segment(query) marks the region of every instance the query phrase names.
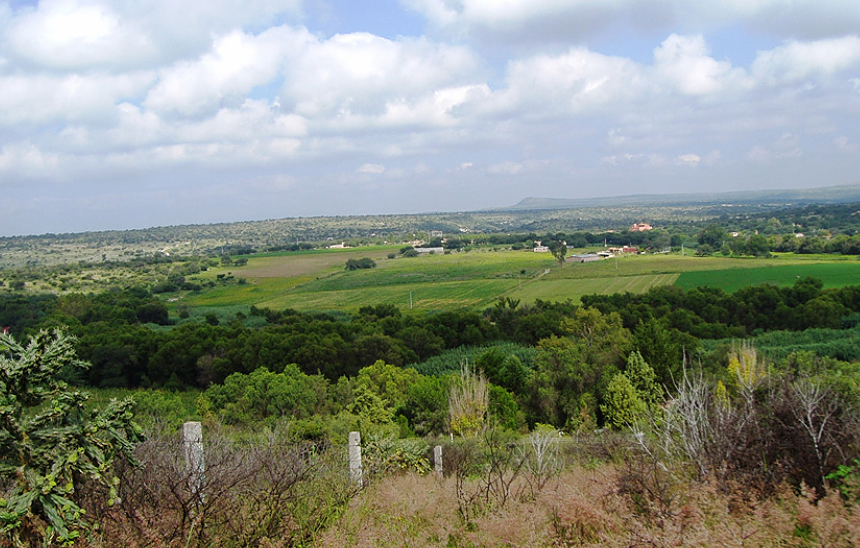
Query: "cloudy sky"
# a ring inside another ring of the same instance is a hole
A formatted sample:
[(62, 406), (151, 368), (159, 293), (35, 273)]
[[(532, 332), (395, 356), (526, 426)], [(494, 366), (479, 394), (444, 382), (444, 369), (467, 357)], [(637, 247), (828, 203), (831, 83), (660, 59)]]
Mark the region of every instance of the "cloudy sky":
[(82, 231), (304, 216), (473, 210), (513, 204), (528, 196), (567, 198), (705, 191), (817, 187), (860, 182), (860, 0), (111, 0), (0, 0), (0, 235)]

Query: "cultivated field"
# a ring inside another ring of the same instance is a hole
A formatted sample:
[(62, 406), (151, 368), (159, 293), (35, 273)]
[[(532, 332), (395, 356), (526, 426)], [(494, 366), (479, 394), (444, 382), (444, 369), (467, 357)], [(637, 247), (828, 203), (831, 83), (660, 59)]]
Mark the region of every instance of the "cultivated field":
[[(403, 309), (440, 310), (453, 307), (481, 310), (504, 296), (532, 303), (535, 299), (578, 302), (583, 295), (623, 292), (642, 293), (655, 286), (676, 284), (687, 289), (700, 285), (719, 287), (729, 291), (755, 283), (792, 284), (798, 277), (811, 276), (822, 278), (828, 287), (860, 283), (860, 264), (855, 260), (836, 259), (824, 256), (804, 257), (786, 255), (768, 259), (745, 259), (668, 254), (622, 256), (591, 263), (558, 265), (551, 255), (524, 251), (482, 249), (408, 258), (387, 258), (398, 249), (386, 247), (369, 247), (358, 249), (314, 251), (249, 257), (248, 266), (214, 268), (200, 275), (200, 279), (209, 280), (227, 274), (247, 280), (248, 284), (221, 286), (203, 293), (185, 295), (181, 301), (190, 307), (231, 307), (256, 305), (277, 309), (291, 308), (304, 311), (353, 310), (366, 305), (391, 304)], [(375, 269), (345, 271), (346, 260), (368, 257), (378, 263)]]

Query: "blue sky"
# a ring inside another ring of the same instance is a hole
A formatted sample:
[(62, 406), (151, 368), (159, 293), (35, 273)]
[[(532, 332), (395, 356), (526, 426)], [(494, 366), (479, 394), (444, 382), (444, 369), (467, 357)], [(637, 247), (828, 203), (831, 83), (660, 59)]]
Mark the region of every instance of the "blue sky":
[(860, 182), (860, 2), (856, 0), (485, 0), (286, 0), (179, 2), (168, 0), (48, 0), (29, 2), (0, 0), (0, 236), (305, 216), (474, 210), (513, 204), (529, 196), (566, 198), (707, 191), (817, 187)]

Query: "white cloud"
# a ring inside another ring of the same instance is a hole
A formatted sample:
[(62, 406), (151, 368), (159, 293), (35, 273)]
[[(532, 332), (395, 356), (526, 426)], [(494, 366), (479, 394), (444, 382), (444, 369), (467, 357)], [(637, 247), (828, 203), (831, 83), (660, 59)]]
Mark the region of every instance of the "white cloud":
[(357, 173), (368, 174), (381, 174), (385, 172), (385, 165), (368, 163), (363, 165), (357, 169)]
[(702, 36), (689, 37), (672, 34), (654, 52), (655, 71), (683, 93), (691, 95), (707, 95), (723, 92), (726, 88), (742, 83), (743, 72), (732, 68), (730, 63), (716, 60), (709, 56), (708, 48)]
[(142, 60), (153, 56), (155, 47), (150, 38), (133, 20), (124, 19), (107, 3), (82, 0), (44, 0), (33, 11), (25, 12), (16, 19), (8, 32), (8, 39), (12, 50), (19, 56), (40, 66), (63, 69), (74, 69), (94, 67), (120, 67), (139, 64)]
[(635, 100), (637, 94), (644, 91), (648, 84), (642, 77), (640, 67), (625, 58), (607, 56), (578, 48), (558, 56), (542, 55), (511, 62), (508, 67), (507, 88), (499, 93), (490, 104), (500, 111), (521, 110), (524, 116), (539, 117), (560, 111), (570, 113), (584, 113), (604, 105)]
[(60, 162), (59, 156), (54, 153), (47, 153), (30, 143), (17, 144), (5, 146), (0, 149), (0, 172), (7, 176), (0, 179), (10, 185), (14, 182), (17, 177), (42, 178), (56, 174)]
[(693, 167), (697, 167), (702, 160), (700, 156), (696, 154), (689, 153), (677, 156), (675, 160), (676, 165)]
[(717, 2), (695, 0), (503, 0), (401, 0), (439, 27), (459, 34), (492, 40), (504, 39), (532, 43), (539, 41), (580, 41), (622, 21), (632, 27), (646, 30), (687, 29), (720, 29), (731, 23), (740, 23), (786, 37), (817, 38), (839, 36), (855, 32), (860, 26), (860, 11), (852, 0), (724, 0)]
[(752, 73), (756, 79), (765, 84), (774, 85), (800, 82), (810, 78), (827, 78), (839, 72), (860, 67), (860, 37), (849, 36), (840, 38), (808, 42), (790, 41), (781, 46), (769, 51), (760, 52), (752, 66)]
[[(458, 196), (453, 208), (484, 207), (485, 196), (514, 201), (531, 192), (517, 182), (525, 172), (550, 195), (658, 191), (674, 179), (710, 188), (716, 180), (752, 185), (777, 178), (802, 187), (803, 169), (784, 170), (819, 161), (836, 183), (853, 181), (860, 164), (854, 152), (860, 139), (860, 23), (838, 35), (833, 31), (860, 18), (835, 0), (816, 2), (837, 21), (825, 26), (806, 0), (728, 0), (719, 3), (684, 0), (410, 0), (433, 24), (420, 36), (406, 36), (393, 26), (386, 33), (352, 32), (357, 24), (322, 29), (313, 15), (302, 19), (300, 0), (180, 2), (164, 0), (44, 0), (36, 5), (13, 8), (0, 0), (0, 159), (6, 189), (19, 178), (38, 179), (41, 184), (17, 187), (20, 194), (80, 187), (82, 195), (100, 196), (93, 186), (123, 184), (133, 202), (157, 185), (194, 195), (216, 183), (226, 202), (235, 202), (243, 180), (274, 193), (290, 188), (289, 208), (305, 193), (304, 213), (324, 214), (334, 201), (318, 202), (318, 184), (335, 185), (342, 208), (358, 207), (364, 189), (384, 187), (388, 210), (415, 202), (414, 187), (434, 188), (432, 208), (444, 208), (446, 196)], [(766, 13), (773, 17), (773, 34), (760, 35)], [(397, 24), (397, 14), (378, 14), (382, 25)], [(647, 30), (628, 39), (617, 40), (632, 27)], [(806, 32), (795, 19), (802, 13), (809, 20)], [(738, 171), (755, 163), (756, 177)], [(752, 36), (761, 52), (744, 42)], [(377, 193), (365, 208), (377, 208)]]
[(285, 68), (285, 81), (281, 94), (281, 101), (295, 109), (297, 113), (311, 117), (330, 116), (346, 119), (354, 115), (379, 115), (392, 105), (426, 95), (473, 77), (478, 66), (470, 51), (462, 47), (434, 43), (425, 39), (389, 40), (366, 33), (356, 33), (345, 35), (336, 35), (327, 40), (308, 40), (301, 50), (291, 52)]
[(193, 62), (182, 61), (162, 71), (158, 84), (150, 91), (144, 103), (147, 108), (166, 113), (176, 113), (186, 116), (193, 116), (217, 111), (226, 104), (241, 103), (245, 95), (258, 86), (267, 84), (278, 75), (288, 48), (309, 39), (306, 32), (294, 32), (286, 27), (275, 27), (257, 35), (251, 35), (236, 31), (217, 38), (212, 45), (212, 50)]
[(115, 117), (115, 103), (125, 97), (141, 93), (154, 78), (154, 74), (145, 72), (133, 73), (114, 75), (103, 74), (85, 75), (72, 74), (64, 75), (30, 74), (0, 75), (0, 116), (6, 124), (44, 124), (73, 121), (85, 121), (98, 124)]

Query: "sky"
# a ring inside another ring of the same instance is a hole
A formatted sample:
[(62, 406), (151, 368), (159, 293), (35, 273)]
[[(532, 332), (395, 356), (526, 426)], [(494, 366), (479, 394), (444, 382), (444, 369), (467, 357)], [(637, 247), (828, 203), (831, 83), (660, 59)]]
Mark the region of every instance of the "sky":
[(629, 195), (818, 187), (860, 183), (860, 0), (265, 0), (41, 0), (0, 0), (0, 236), (88, 231), (309, 216), (468, 211), (513, 205), (527, 197), (580, 198)]

